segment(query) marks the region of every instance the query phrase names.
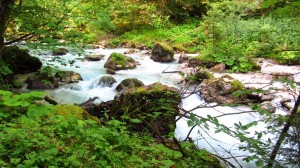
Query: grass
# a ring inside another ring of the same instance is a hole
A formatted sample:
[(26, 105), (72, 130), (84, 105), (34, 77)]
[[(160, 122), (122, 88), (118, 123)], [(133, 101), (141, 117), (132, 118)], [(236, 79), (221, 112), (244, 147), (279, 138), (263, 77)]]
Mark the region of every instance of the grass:
[(194, 24), (182, 24), (184, 25), (179, 25), (168, 28), (147, 29), (135, 30), (127, 32), (112, 41), (112, 43), (118, 42), (120, 44), (128, 44), (137, 46), (142, 45), (151, 49), (156, 42), (160, 42), (168, 44), (176, 50), (179, 51), (185, 51), (190, 53), (194, 53), (199, 51), (199, 47), (200, 43), (204, 38), (202, 34), (200, 29)]

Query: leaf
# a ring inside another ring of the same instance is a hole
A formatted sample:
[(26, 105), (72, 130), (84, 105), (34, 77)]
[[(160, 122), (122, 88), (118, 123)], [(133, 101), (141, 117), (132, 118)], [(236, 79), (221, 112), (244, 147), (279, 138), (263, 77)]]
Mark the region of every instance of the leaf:
[(12, 92), (8, 91), (0, 90), (0, 95), (5, 96), (11, 96), (12, 94)]
[(220, 133), (221, 131), (221, 129), (219, 129), (214, 132), (216, 133)]
[(190, 118), (192, 121), (196, 121), (196, 115), (192, 113), (190, 114)]
[(142, 121), (138, 119), (131, 119), (131, 122), (134, 123), (141, 123)]
[(194, 121), (190, 120), (188, 120), (187, 123), (189, 127), (191, 127), (195, 125)]
[(255, 162), (256, 166), (258, 167), (262, 167), (264, 164), (264, 162), (260, 160), (259, 160)]

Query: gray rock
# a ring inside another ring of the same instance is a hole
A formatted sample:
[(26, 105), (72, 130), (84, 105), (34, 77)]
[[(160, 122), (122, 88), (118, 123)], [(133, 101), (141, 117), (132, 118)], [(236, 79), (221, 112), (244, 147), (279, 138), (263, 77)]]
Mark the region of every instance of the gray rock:
[(58, 48), (52, 51), (52, 53), (53, 55), (58, 56), (66, 55), (69, 51), (65, 48)]
[(76, 83), (83, 80), (80, 74), (72, 71), (59, 71), (61, 72), (57, 72), (55, 75), (56, 79), (57, 77), (61, 83)]
[(265, 110), (271, 113), (275, 113), (276, 112), (276, 108), (272, 102), (268, 101), (261, 103), (261, 109)]
[(102, 54), (92, 54), (90, 55), (86, 55), (85, 58), (86, 59), (89, 61), (99, 61), (103, 59), (104, 57), (104, 55)]
[(189, 56), (183, 53), (183, 54), (180, 55), (178, 61), (178, 63), (188, 63), (190, 58)]
[(118, 82), (111, 76), (102, 76), (99, 80), (98, 85), (102, 87), (111, 87), (114, 83)]
[(116, 90), (120, 92), (121, 91), (125, 89), (136, 87), (144, 86), (144, 83), (141, 81), (137, 79), (133, 78), (129, 78), (124, 80), (116, 87)]
[(156, 43), (153, 48), (151, 53), (151, 57), (150, 57), (153, 61), (160, 62), (170, 62), (174, 61), (174, 50), (170, 47), (164, 44), (158, 43)]

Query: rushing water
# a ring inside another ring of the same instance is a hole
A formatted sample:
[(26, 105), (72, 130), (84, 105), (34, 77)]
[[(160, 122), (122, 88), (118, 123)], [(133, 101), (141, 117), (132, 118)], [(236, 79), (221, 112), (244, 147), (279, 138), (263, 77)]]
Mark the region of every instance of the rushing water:
[[(83, 55), (72, 54), (68, 53), (67, 55), (60, 57), (59, 61), (51, 61), (54, 57), (52, 56), (50, 51), (48, 52), (43, 51), (38, 54), (34, 51), (32, 55), (37, 55), (45, 65), (50, 63), (54, 66), (61, 70), (68, 70), (80, 73), (84, 80), (76, 84), (69, 84), (54, 90), (48, 90), (49, 96), (51, 97), (60, 103), (66, 103), (70, 104), (75, 103), (81, 103), (92, 97), (100, 97), (99, 101), (105, 101), (112, 100), (116, 93), (115, 87), (124, 79), (129, 78), (136, 78), (142, 81), (146, 85), (151, 84), (155, 82), (159, 82), (166, 85), (176, 87), (182, 78), (178, 73), (163, 73), (164, 70), (169, 71), (177, 71), (179, 67), (178, 63), (174, 61), (173, 63), (160, 63), (152, 61), (145, 51), (141, 51), (128, 55), (133, 58), (141, 64), (136, 69), (130, 70), (123, 70), (119, 71), (113, 76), (118, 82), (111, 87), (104, 87), (98, 86), (98, 81), (102, 76), (107, 75), (104, 66), (104, 64), (110, 54), (113, 52), (123, 53), (129, 49), (119, 48), (121, 49), (103, 49), (85, 50), (85, 54), (101, 54), (105, 55), (104, 60), (92, 62), (82, 59)], [(216, 134), (214, 129), (204, 130), (199, 127), (191, 132), (190, 136), (195, 140), (197, 145), (201, 148), (204, 148), (211, 152), (219, 155), (223, 157), (240, 156), (244, 156), (249, 155), (245, 152), (239, 151), (238, 148), (239, 141), (235, 138), (229, 136), (223, 133), (218, 133)], [(249, 114), (229, 115), (218, 118), (221, 123), (229, 127), (233, 127), (233, 124), (239, 122), (246, 124), (252, 121), (260, 119), (256, 113), (247, 113)], [(198, 115), (205, 117), (208, 115), (217, 116), (226, 113), (233, 113), (240, 112), (244, 110), (250, 110), (245, 107), (236, 108), (224, 107), (218, 107), (216, 108), (204, 108), (193, 111)], [(182, 107), (188, 110), (205, 103), (197, 93), (182, 100)], [(186, 119), (180, 119), (177, 123), (177, 127), (175, 131), (176, 137), (181, 140), (185, 139), (190, 129), (187, 125)], [(242, 157), (237, 159), (243, 166), (248, 168), (255, 167), (253, 164), (243, 162)], [(265, 128), (263, 124), (260, 124), (252, 130), (257, 129), (261, 130)], [(235, 165), (239, 166), (233, 159), (231, 160)], [(76, 60), (71, 66), (68, 62), (72, 62)], [(178, 59), (178, 54), (174, 56)], [(66, 63), (68, 65), (61, 65)]]

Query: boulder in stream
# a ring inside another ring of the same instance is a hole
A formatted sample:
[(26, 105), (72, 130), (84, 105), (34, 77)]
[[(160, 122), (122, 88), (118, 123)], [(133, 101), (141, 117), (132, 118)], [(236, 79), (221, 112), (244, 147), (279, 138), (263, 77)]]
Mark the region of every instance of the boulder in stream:
[(113, 70), (117, 70), (132, 69), (136, 67), (136, 63), (134, 59), (130, 57), (127, 57), (122, 54), (114, 52), (114, 53), (111, 54), (108, 59), (104, 65), (104, 68), (107, 68)]
[(78, 83), (78, 82), (83, 80), (80, 74), (72, 71), (59, 71), (61, 72), (57, 72), (55, 75), (56, 79), (57, 77), (61, 83)]
[(160, 135), (165, 136), (174, 131), (176, 126), (175, 117), (179, 114), (179, 110), (178, 106), (181, 102), (181, 97), (179, 92), (176, 88), (169, 87), (159, 83), (155, 83), (147, 86), (136, 87), (129, 89), (124, 90), (124, 91), (116, 96), (113, 101), (113, 105), (108, 114), (112, 117), (116, 119), (121, 119), (127, 123), (129, 127), (129, 131), (144, 133), (154, 136)]
[(153, 48), (151, 53), (151, 57), (150, 57), (153, 61), (160, 62), (170, 62), (174, 61), (174, 50), (170, 47), (165, 44), (160, 43), (156, 43)]
[(183, 53), (179, 56), (178, 63), (188, 63), (190, 58), (189, 56), (184, 53)]
[(121, 82), (116, 88), (116, 90), (120, 92), (121, 91), (124, 89), (126, 89), (136, 87), (144, 86), (144, 83), (141, 81), (137, 79), (133, 78), (130, 78), (126, 79), (122, 81)]
[(103, 59), (105, 55), (101, 54), (89, 54), (91, 55), (86, 55), (85, 58), (86, 59), (89, 61), (99, 61)]
[(232, 94), (236, 91), (242, 90), (244, 87), (242, 83), (228, 75), (224, 75), (220, 78), (212, 78), (206, 79), (200, 84), (199, 88), (201, 95), (207, 102), (226, 103), (234, 103), (240, 100), (240, 97), (236, 97)]
[(98, 85), (102, 87), (110, 87), (115, 83), (117, 82), (114, 77), (106, 75), (107, 76), (102, 76), (99, 80)]
[(52, 53), (53, 55), (58, 56), (66, 55), (69, 51), (65, 48), (57, 48), (53, 50)]

